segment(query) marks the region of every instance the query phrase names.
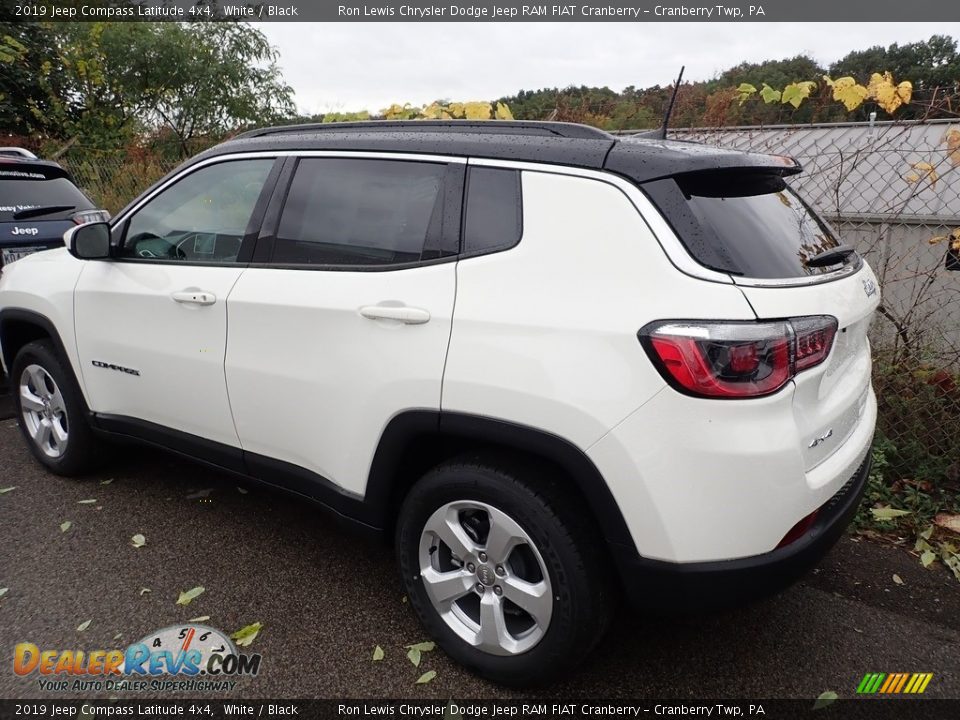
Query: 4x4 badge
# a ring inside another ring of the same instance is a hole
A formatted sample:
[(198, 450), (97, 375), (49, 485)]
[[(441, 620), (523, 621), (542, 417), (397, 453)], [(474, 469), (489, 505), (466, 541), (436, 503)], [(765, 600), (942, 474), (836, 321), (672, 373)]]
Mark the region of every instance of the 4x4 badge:
[(872, 279), (865, 279), (862, 281), (865, 294), (869, 297), (876, 294), (877, 290), (876, 285)]

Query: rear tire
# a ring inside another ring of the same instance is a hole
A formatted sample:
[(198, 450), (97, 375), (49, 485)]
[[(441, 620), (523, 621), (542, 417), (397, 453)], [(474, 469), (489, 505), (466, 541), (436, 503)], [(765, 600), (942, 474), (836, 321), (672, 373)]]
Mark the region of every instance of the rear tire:
[(67, 362), (61, 359), (51, 343), (45, 340), (28, 343), (17, 353), (11, 368), (10, 386), (19, 427), (28, 446), (36, 459), (53, 473), (64, 476), (75, 476), (87, 473), (94, 467), (99, 443), (88, 423), (87, 409), (77, 382)]
[(613, 594), (601, 538), (563, 484), (542, 476), (532, 464), (471, 457), (448, 462), (428, 472), (410, 490), (400, 510), (396, 534), (398, 561), (410, 602), (427, 631), (449, 656), (478, 674), (500, 684), (519, 687), (541, 683), (572, 670), (602, 638), (609, 623)]

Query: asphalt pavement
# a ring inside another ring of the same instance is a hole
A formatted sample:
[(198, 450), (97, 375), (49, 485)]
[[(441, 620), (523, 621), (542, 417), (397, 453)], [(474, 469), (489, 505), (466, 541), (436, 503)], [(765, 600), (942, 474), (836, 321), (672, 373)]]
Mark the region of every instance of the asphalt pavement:
[[(28, 641), (42, 648), (111, 649), (132, 642), (155, 630), (199, 616), (209, 616), (208, 625), (230, 632), (259, 621), (264, 629), (246, 651), (263, 654), (259, 676), (240, 680), (232, 696), (251, 698), (514, 698), (524, 694), (488, 684), (459, 668), (438, 649), (424, 654), (419, 669), (408, 660), (403, 646), (427, 640), (403, 595), (391, 550), (358, 539), (303, 502), (239, 483), (238, 479), (157, 451), (134, 447), (112, 448), (100, 474), (80, 481), (50, 476), (29, 456), (13, 419), (0, 421), (0, 488), (16, 488), (0, 495), (0, 588), (9, 588), (0, 601), (0, 698), (55, 697), (39, 690), (36, 675), (23, 678), (12, 673), (13, 646)], [(960, 584), (942, 569), (929, 571), (904, 550), (844, 537), (813, 575), (779, 596), (736, 611), (679, 619), (654, 618), (622, 608), (608, 637), (573, 677), (530, 694), (542, 698), (814, 698), (827, 689), (849, 698), (866, 672), (934, 672), (927, 696), (960, 699)], [(200, 585), (206, 590), (187, 606), (176, 605), (179, 594)], [(413, 684), (427, 670), (437, 671), (432, 683)], [(379, 644), (385, 659), (373, 663), (372, 652)], [(141, 533), (147, 542), (137, 549), (130, 540)]]

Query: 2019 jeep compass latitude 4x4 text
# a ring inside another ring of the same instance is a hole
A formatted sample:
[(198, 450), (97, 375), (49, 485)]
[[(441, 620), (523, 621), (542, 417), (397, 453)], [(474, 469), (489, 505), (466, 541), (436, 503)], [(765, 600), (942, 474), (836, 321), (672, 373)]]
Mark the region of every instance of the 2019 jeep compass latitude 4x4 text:
[(309, 498), (358, 528), (393, 539), (403, 584), (422, 623), (449, 655), (483, 675), (508, 684), (530, 684), (566, 671), (601, 639), (617, 595), (643, 606), (678, 608), (737, 601), (786, 585), (817, 561), (842, 533), (862, 495), (876, 415), (867, 329), (879, 298), (873, 273), (789, 187), (784, 179), (801, 170), (792, 160), (665, 141), (618, 139), (589, 127), (554, 123), (421, 122), (273, 127), (239, 136), (190, 160), (106, 223), (87, 224), (65, 234), (67, 249), (34, 255), (6, 269), (0, 282), (0, 346), (14, 384), (22, 433), (36, 458), (56, 474), (78, 475), (97, 459), (102, 438), (124, 435), (175, 450)]

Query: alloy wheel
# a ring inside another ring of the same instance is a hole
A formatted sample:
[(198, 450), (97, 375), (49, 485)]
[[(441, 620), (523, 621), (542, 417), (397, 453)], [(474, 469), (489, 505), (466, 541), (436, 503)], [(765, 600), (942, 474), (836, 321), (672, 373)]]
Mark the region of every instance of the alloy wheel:
[(515, 520), (493, 506), (477, 501), (462, 500), (444, 504), (429, 517), (422, 532), (419, 551), (420, 574), (427, 594), (434, 608), (447, 625), (463, 640), (480, 650), (498, 656), (516, 655), (529, 651), (542, 640), (550, 623), (553, 607), (552, 587), (544, 561), (530, 536)]
[(30, 364), (22, 372), (19, 385), (19, 396), (24, 426), (33, 442), (47, 457), (55, 459), (61, 457), (66, 450), (68, 439), (68, 418), (66, 406), (62, 393), (50, 374), (40, 365)]

